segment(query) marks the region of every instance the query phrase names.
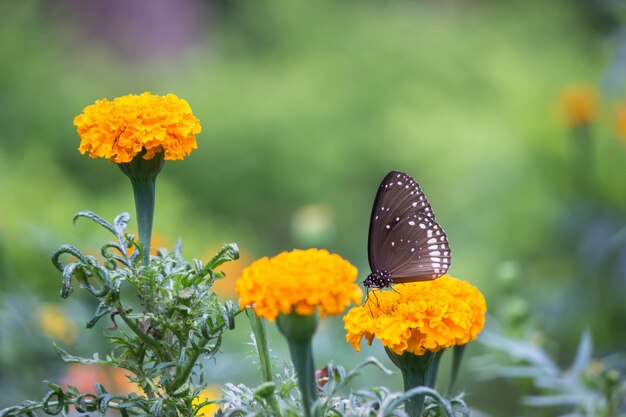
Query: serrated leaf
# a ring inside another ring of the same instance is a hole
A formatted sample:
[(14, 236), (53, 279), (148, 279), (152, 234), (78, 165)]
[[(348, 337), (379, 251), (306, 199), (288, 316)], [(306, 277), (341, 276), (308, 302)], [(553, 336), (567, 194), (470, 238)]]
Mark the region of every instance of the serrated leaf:
[(67, 363), (78, 363), (86, 365), (91, 365), (95, 364), (102, 365), (107, 365), (111, 364), (111, 360), (102, 360), (96, 352), (92, 358), (87, 358), (76, 356), (70, 354), (55, 343), (53, 343), (53, 347), (62, 360)]
[(115, 228), (108, 222), (99, 216), (94, 213), (90, 211), (79, 211), (73, 218), (74, 224), (78, 218), (82, 217), (87, 218), (97, 223), (108, 230), (113, 234), (117, 236)]

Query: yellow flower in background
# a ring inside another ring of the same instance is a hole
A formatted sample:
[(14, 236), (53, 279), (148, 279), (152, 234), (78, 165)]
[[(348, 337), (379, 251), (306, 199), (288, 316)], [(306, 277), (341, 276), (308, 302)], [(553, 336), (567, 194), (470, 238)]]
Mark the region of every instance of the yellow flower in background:
[(116, 163), (128, 163), (137, 155), (145, 151), (143, 158), (147, 160), (151, 159), (158, 153), (163, 152), (166, 160), (181, 160), (193, 150), (197, 148), (196, 140), (194, 135), (200, 133), (201, 127), (198, 119), (194, 117), (187, 102), (172, 94), (160, 96), (146, 92), (140, 95), (127, 95), (110, 101), (106, 99), (98, 100), (92, 105), (88, 106), (73, 120), (81, 140), (79, 150), (82, 154), (89, 153), (91, 158), (102, 157)]
[(48, 303), (42, 303), (37, 312), (37, 320), (41, 329), (47, 336), (65, 343), (70, 344), (75, 342), (78, 335), (78, 327), (75, 321), (63, 313), (63, 312), (56, 304)]
[(589, 84), (576, 84), (562, 91), (560, 95), (560, 105), (565, 120), (569, 127), (576, 127), (593, 122), (597, 117), (599, 102), (599, 96), (595, 87)]
[(284, 252), (272, 258), (265, 257), (257, 260), (244, 270), (242, 276), (236, 281), (236, 291), (240, 298), (240, 306), (252, 306), (258, 316), (274, 321), (279, 313), (288, 314), (293, 313), (306, 316), (313, 315), (317, 310), (322, 317), (327, 315), (332, 316), (341, 314), (350, 303), (359, 303), (362, 297), (362, 291), (355, 282), (357, 271), (355, 267), (338, 255), (329, 253), (327, 250), (310, 249)]
[(383, 291), (373, 290), (365, 304), (350, 310), (344, 318), (345, 328), (347, 332), (346, 340), (359, 351), (361, 339), (365, 338), (370, 345), (375, 337), (387, 348), (400, 355), (406, 351), (420, 356), (427, 352), (435, 352), (452, 346), (464, 344), (474, 339), (483, 328), (486, 310), (486, 302), (479, 290), (467, 282), (446, 275), (434, 281), (412, 283), (396, 286), (397, 291)]
[[(211, 401), (219, 399), (221, 395), (221, 388), (214, 386), (209, 386), (200, 392), (199, 396), (194, 399), (192, 403), (193, 405), (197, 405), (205, 401)], [(202, 407), (195, 416), (202, 417), (213, 417), (215, 413), (219, 410), (219, 404), (210, 404)]]

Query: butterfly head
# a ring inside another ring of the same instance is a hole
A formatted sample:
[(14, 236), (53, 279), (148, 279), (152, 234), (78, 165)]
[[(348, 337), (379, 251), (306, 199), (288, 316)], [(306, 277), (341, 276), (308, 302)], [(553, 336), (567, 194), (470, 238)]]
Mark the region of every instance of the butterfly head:
[(380, 269), (382, 270), (377, 270), (368, 275), (366, 279), (363, 282), (364, 286), (369, 289), (370, 288), (375, 288), (379, 289), (391, 287), (392, 280), (391, 275), (386, 269)]

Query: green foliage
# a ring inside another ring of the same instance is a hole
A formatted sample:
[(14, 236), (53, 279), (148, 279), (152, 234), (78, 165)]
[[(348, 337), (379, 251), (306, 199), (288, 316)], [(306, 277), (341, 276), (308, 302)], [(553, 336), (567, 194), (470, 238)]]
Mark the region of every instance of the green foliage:
[[(202, 404), (192, 403), (205, 385), (202, 378), (192, 378), (198, 367), (200, 358), (211, 358), (219, 351), (224, 331), (235, 329), (235, 316), (240, 311), (230, 302), (220, 303), (211, 288), (214, 281), (224, 275), (214, 269), (220, 265), (238, 258), (238, 247), (234, 244), (225, 245), (206, 265), (199, 260), (188, 263), (182, 258), (180, 242), (171, 254), (162, 249), (147, 266), (140, 263), (141, 251), (133, 236), (124, 233), (130, 217), (126, 212), (118, 215), (112, 224), (91, 212), (79, 212), (74, 219), (85, 218), (92, 220), (113, 234), (116, 240), (106, 244), (101, 249), (102, 263), (95, 256), (85, 255), (73, 245), (63, 245), (52, 254), (52, 263), (62, 274), (61, 297), (69, 297), (76, 283), (99, 302), (87, 327), (91, 329), (102, 317), (109, 316), (112, 324), (106, 335), (113, 350), (104, 357), (84, 358), (72, 355), (56, 345), (56, 350), (65, 362), (89, 365), (101, 364), (124, 369), (129, 372), (129, 379), (142, 389), (143, 395), (132, 394), (128, 397), (110, 394), (101, 386), (95, 386), (95, 394), (84, 394), (71, 387), (66, 393), (57, 385), (49, 384), (53, 391), (40, 403), (28, 402), (19, 407), (11, 407), (2, 411), (1, 416), (31, 415), (37, 408), (48, 414), (58, 414), (72, 405), (78, 410), (97, 411), (103, 416), (109, 407), (117, 409), (124, 415), (177, 416), (194, 416)], [(130, 295), (136, 295), (139, 301), (138, 313), (129, 301)], [(123, 321), (130, 332), (118, 329), (117, 317)], [(70, 255), (75, 260), (64, 264), (60, 257)]]
[[(371, 356), (354, 369), (347, 371), (341, 366), (329, 364), (324, 368), (326, 375), (318, 380), (317, 386), (319, 398), (313, 406), (320, 416), (329, 417), (346, 417), (350, 416), (405, 417), (404, 404), (407, 399), (420, 395), (426, 395), (425, 417), (462, 417), (469, 416), (469, 410), (460, 396), (448, 401), (436, 391), (426, 387), (419, 387), (406, 392), (393, 392), (383, 387), (356, 390), (345, 394), (350, 384), (359, 374), (362, 368), (372, 365), (388, 375), (392, 373), (377, 360)], [(302, 415), (301, 397), (297, 390), (296, 375), (291, 367), (285, 367), (282, 372), (275, 375), (275, 382), (266, 382), (253, 389), (243, 384), (225, 384), (223, 398), (219, 401), (222, 406), (220, 416), (229, 417), (255, 416), (260, 417), (296, 417)]]
[(626, 369), (626, 358), (623, 354), (595, 361), (592, 356), (592, 342), (590, 334), (586, 332), (582, 337), (572, 364), (568, 369), (560, 369), (556, 362), (540, 345), (527, 340), (515, 339), (492, 333), (483, 334), (480, 339), (490, 350), (481, 357), (475, 359), (474, 366), (484, 372), (487, 378), (509, 378), (519, 380), (531, 380), (533, 388), (533, 394), (526, 395), (523, 399), (523, 404), (538, 409), (558, 410), (560, 417), (626, 417), (626, 378), (623, 373)]

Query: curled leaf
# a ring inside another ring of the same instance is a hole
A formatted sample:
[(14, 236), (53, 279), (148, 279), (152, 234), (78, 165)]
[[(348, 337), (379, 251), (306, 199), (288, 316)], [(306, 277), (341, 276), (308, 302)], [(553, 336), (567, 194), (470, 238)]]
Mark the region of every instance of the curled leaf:
[(102, 218), (94, 213), (90, 211), (80, 211), (74, 216), (73, 220), (74, 224), (78, 218), (83, 217), (90, 219), (97, 223), (108, 230), (112, 233), (117, 236), (116, 229), (112, 225)]
[(205, 266), (205, 271), (207, 268), (214, 269), (226, 262), (235, 260), (239, 259), (239, 251), (238, 247), (235, 243), (231, 243), (223, 246), (216, 256), (211, 259)]

